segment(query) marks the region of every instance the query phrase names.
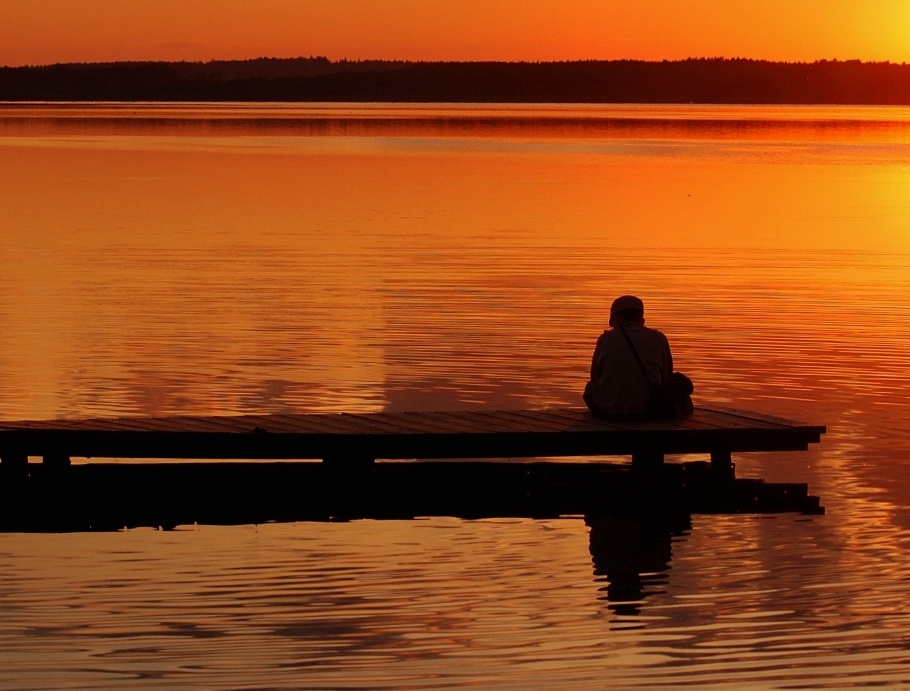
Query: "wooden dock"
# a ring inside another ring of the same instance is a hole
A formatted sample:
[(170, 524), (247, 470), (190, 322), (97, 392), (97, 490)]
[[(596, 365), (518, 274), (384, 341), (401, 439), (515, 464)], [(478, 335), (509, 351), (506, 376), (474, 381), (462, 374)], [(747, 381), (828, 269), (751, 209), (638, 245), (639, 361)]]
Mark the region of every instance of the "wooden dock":
[[(806, 485), (779, 485), (735, 478), (730, 455), (736, 452), (802, 450), (819, 441), (826, 429), (739, 410), (698, 408), (691, 418), (655, 421), (605, 421), (594, 418), (586, 409), (491, 411), (92, 419), (0, 423), (0, 530), (63, 530), (106, 529), (137, 525), (170, 526), (186, 523), (224, 523), (445, 515), (470, 517), (592, 515), (621, 511), (732, 512), (792, 511), (821, 512), (817, 498), (809, 496)], [(71, 457), (145, 459), (293, 461), (320, 460), (324, 462), (91, 463), (71, 465)], [(632, 465), (600, 462), (497, 462), (493, 459), (534, 459), (544, 457), (600, 457), (631, 455)], [(705, 454), (711, 462), (664, 464), (665, 455)]]

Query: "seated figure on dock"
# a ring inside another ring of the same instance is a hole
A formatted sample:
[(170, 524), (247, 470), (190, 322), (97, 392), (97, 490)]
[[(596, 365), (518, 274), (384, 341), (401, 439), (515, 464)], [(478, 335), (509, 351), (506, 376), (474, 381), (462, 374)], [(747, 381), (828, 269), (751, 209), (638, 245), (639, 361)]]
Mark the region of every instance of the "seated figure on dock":
[(674, 373), (671, 351), (667, 338), (663, 333), (645, 326), (643, 301), (634, 296), (621, 296), (612, 303), (609, 323), (612, 328), (604, 332), (598, 339), (592, 361), (590, 379), (584, 390), (584, 401), (597, 417), (642, 419), (647, 418), (685, 417), (693, 413), (691, 395), (693, 388), (691, 380), (681, 373)]

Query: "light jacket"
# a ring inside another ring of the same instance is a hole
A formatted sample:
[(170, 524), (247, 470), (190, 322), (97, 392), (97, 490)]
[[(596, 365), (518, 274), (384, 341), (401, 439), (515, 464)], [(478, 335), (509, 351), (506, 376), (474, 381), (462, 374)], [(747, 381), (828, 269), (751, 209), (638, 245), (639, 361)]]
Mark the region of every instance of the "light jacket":
[(608, 329), (598, 339), (592, 360), (590, 380), (585, 389), (585, 401), (593, 412), (608, 417), (637, 417), (646, 415), (652, 385), (666, 384), (673, 371), (672, 356), (667, 338), (659, 331), (634, 323), (624, 324), (625, 330), (635, 347), (648, 375), (647, 382), (628, 343), (619, 328)]

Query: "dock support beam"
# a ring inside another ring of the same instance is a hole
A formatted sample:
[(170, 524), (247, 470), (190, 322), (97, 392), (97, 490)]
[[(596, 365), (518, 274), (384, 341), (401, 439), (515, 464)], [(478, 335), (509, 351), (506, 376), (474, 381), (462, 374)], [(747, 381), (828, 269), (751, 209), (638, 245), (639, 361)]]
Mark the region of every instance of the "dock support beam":
[(42, 463), (47, 468), (56, 470), (71, 467), (71, 460), (69, 456), (65, 454), (48, 454), (43, 456)]
[(367, 455), (341, 454), (339, 455), (324, 457), (322, 461), (326, 466), (338, 467), (361, 468), (372, 468), (376, 460)]
[(3, 475), (9, 478), (23, 478), (28, 477), (28, 458), (27, 454), (8, 452), (0, 460), (0, 468), (3, 472)]
[(351, 481), (366, 478), (371, 476), (376, 460), (369, 456), (349, 454), (343, 454), (335, 456), (329, 456), (323, 459), (322, 464), (330, 476), (339, 480), (344, 479)]
[(715, 450), (710, 452), (711, 466), (712, 470), (719, 476), (726, 477), (733, 479), (734, 475), (734, 467), (732, 461), (731, 452), (727, 450)]
[(632, 468), (635, 470), (652, 470), (661, 468), (664, 463), (664, 455), (662, 452), (645, 451), (632, 454)]

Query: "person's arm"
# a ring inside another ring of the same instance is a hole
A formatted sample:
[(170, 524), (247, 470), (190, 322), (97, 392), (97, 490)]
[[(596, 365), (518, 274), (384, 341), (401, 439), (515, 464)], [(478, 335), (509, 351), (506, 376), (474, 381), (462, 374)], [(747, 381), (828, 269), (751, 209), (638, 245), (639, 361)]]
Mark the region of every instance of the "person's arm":
[(670, 349), (669, 342), (665, 335), (661, 334), (662, 338), (663, 356), (664, 365), (661, 377), (662, 383), (666, 384), (673, 372), (673, 363), (672, 354)]
[(590, 379), (593, 383), (598, 380), (600, 367), (599, 366), (601, 346), (601, 339), (599, 338), (595, 346), (594, 353), (593, 352), (590, 373)]

